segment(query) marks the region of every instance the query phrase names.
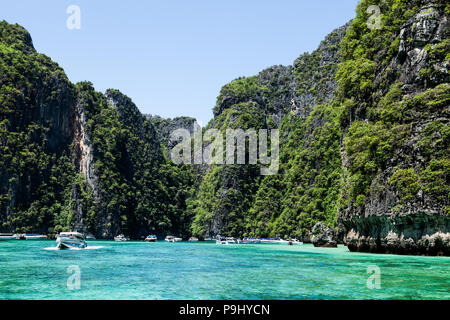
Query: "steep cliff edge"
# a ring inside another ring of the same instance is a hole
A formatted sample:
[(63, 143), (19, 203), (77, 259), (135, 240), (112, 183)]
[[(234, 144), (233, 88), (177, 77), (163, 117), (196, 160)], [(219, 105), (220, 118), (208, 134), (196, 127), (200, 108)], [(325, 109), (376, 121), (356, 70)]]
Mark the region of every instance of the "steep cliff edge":
[(358, 14), (343, 42), (344, 61), (337, 78), (340, 83), (340, 96), (344, 106), (341, 124), (346, 132), (343, 145), (344, 185), (342, 192), (339, 220), (347, 229), (346, 242), (351, 251), (410, 254), (450, 255), (450, 219), (449, 215), (450, 169), (449, 103), (450, 99), (449, 72), (449, 4), (443, 1), (413, 1), (406, 3), (395, 1), (384, 1), (379, 4), (384, 15), (379, 31), (365, 28), (367, 1), (362, 1), (358, 9)]
[[(196, 214), (193, 224), (193, 233), (202, 236), (214, 236), (218, 234), (236, 236), (302, 237), (302, 232), (307, 228), (312, 228), (315, 222), (326, 220), (326, 214), (317, 215), (303, 224), (298, 221), (304, 206), (296, 199), (284, 199), (292, 195), (291, 182), (287, 181), (297, 150), (305, 147), (301, 141), (310, 134), (305, 132), (304, 123), (325, 122), (320, 112), (315, 112), (311, 120), (305, 121), (318, 104), (324, 103), (332, 99), (337, 85), (335, 77), (339, 59), (339, 44), (344, 35), (348, 25), (344, 25), (330, 33), (320, 44), (317, 50), (301, 55), (292, 66), (275, 66), (265, 69), (256, 76), (239, 78), (227, 84), (221, 89), (216, 105), (213, 109), (214, 117), (206, 127), (224, 132), (228, 129), (255, 129), (280, 129), (281, 162), (280, 171), (273, 176), (265, 177), (261, 176), (260, 165), (241, 165), (211, 166), (204, 175), (197, 194), (192, 204), (192, 209)], [(326, 211), (318, 204), (318, 208), (310, 209), (316, 211)], [(302, 193), (310, 186), (304, 186)], [(315, 194), (314, 198), (322, 197)], [(303, 167), (303, 162), (297, 167)]]
[(172, 120), (142, 115), (132, 100), (115, 89), (100, 94), (87, 82), (72, 85), (60, 68), (46, 56), (36, 53), (29, 35), (22, 27), (0, 22), (0, 231), (51, 233), (74, 228), (108, 239), (121, 232), (139, 239), (147, 233), (208, 236), (216, 235), (278, 237), (311, 239), (314, 224), (324, 230), (333, 227), (333, 238), (343, 239), (351, 251), (407, 254), (450, 255), (450, 132), (449, 127), (450, 77), (449, 4), (442, 0), (375, 0), (381, 11), (379, 27), (372, 27), (369, 7), (374, 1), (363, 0), (358, 6), (356, 19), (327, 36), (316, 51), (302, 55), (290, 66), (276, 66), (265, 69), (255, 76), (236, 79), (222, 88), (213, 111), (214, 117), (207, 127), (224, 132), (228, 129), (280, 129), (280, 165), (278, 174), (261, 177), (260, 164), (202, 166), (201, 170), (192, 166), (175, 165), (168, 160), (168, 133), (177, 128), (192, 129), (193, 119), (180, 117)]
[(189, 214), (185, 213), (186, 198), (194, 184), (190, 169), (171, 165), (161, 149), (162, 142), (152, 123), (143, 116), (131, 99), (116, 90), (109, 90), (104, 94), (95, 91), (91, 83), (87, 82), (72, 84), (58, 65), (49, 58), (35, 51), (30, 35), (23, 27), (2, 21), (0, 27), (0, 232), (38, 232), (53, 235), (58, 232), (73, 230), (94, 234), (100, 238), (111, 238), (120, 233), (125, 233), (134, 238), (140, 238), (150, 233), (161, 235), (172, 233), (187, 235), (190, 222)]
[(0, 26), (0, 230), (9, 231), (13, 230), (42, 232), (54, 227), (54, 217), (60, 217), (63, 205), (68, 205), (70, 189), (67, 182), (73, 179), (75, 172), (70, 161), (73, 136), (73, 112), (75, 96), (75, 90), (60, 67), (49, 58), (35, 51), (30, 35), (24, 28), (1, 21)]

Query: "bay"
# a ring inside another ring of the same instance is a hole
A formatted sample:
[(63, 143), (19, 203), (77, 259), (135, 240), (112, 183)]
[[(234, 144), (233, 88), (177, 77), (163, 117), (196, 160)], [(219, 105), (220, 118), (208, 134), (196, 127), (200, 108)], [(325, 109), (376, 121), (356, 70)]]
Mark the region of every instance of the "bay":
[[(85, 299), (97, 299), (101, 300), (118, 299), (172, 300), (217, 299), (221, 300), (312, 299), (450, 299), (450, 257), (405, 256), (352, 253), (343, 245), (336, 248), (315, 248), (309, 244), (289, 246), (280, 244), (218, 245), (214, 243), (192, 243), (184, 242), (174, 243), (158, 242), (154, 243), (136, 242), (88, 241), (88, 250), (54, 250), (55, 241), (0, 241), (0, 299), (54, 299), (58, 300)], [(367, 283), (374, 266), (380, 270), (380, 289), (370, 289)], [(73, 274), (73, 266), (79, 269), (80, 289), (74, 289), (68, 286), (68, 280)]]

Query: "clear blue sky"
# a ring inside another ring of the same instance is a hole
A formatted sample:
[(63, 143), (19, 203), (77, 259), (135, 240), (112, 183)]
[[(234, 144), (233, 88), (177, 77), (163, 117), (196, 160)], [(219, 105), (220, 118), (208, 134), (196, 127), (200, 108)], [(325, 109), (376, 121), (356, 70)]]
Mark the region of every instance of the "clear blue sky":
[[(237, 77), (254, 75), (271, 65), (292, 63), (301, 53), (313, 51), (327, 34), (354, 17), (357, 0), (220, 0), (103, 1), (99, 0), (43, 0), (35, 1), (16, 0), (1, 2), (0, 19), (23, 25), (31, 33), (35, 48), (49, 56), (63, 67), (72, 82), (90, 80), (97, 90), (104, 92), (107, 88), (116, 88), (132, 98), (143, 113), (157, 114), (167, 118), (182, 115), (195, 117), (205, 124), (212, 118), (212, 110), (221, 87)], [(81, 30), (69, 30), (66, 26), (67, 15), (66, 10), (69, 5), (78, 5), (81, 10)]]

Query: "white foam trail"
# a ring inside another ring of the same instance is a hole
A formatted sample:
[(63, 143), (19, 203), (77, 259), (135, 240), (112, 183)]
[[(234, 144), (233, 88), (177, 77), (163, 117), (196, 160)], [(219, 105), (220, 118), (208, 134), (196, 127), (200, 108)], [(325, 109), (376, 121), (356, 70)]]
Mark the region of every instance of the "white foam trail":
[[(88, 246), (88, 247), (83, 249), (81, 248), (71, 248), (67, 250), (74, 250), (78, 251), (85, 250), (96, 250), (101, 249), (106, 247), (103, 246)], [(49, 248), (44, 248), (44, 250), (53, 251), (60, 250), (59, 248), (55, 247), (47, 247)]]

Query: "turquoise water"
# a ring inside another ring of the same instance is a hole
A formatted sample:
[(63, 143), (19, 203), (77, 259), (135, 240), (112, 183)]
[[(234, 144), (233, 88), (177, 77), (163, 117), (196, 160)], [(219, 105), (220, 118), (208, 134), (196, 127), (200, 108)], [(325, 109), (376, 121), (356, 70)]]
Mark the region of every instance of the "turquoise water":
[[(62, 251), (52, 250), (56, 241), (9, 241), (0, 243), (0, 299), (450, 299), (450, 257), (440, 257), (400, 256), (351, 253), (343, 246), (336, 249), (326, 248), (315, 248), (310, 245), (297, 246), (277, 245), (217, 245), (213, 243), (164, 243), (89, 241), (90, 250), (70, 250)], [(368, 266), (379, 266), (381, 274), (381, 289), (367, 289)], [(67, 272), (68, 266), (79, 266), (81, 289), (69, 291), (66, 280), (72, 275)]]

